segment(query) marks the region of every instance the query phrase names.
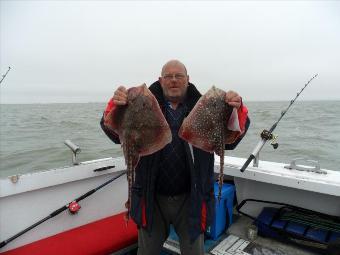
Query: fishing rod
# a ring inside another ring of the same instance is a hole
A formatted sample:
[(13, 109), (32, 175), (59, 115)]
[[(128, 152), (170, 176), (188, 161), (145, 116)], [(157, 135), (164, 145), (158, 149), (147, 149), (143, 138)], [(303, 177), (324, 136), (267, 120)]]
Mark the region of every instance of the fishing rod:
[(106, 182), (91, 190), (82, 195), (71, 202), (54, 211), (51, 213), (46, 217), (42, 219), (30, 226), (11, 237), (6, 240), (2, 241), (0, 244), (0, 248), (4, 247), (6, 245), (10, 242), (32, 229), (36, 227), (47, 220), (52, 218), (59, 214), (67, 209), (73, 214), (77, 212), (80, 208), (78, 204), (78, 202), (82, 200), (91, 195), (97, 191), (123, 175), (128, 171), (124, 170), (116, 176), (107, 181)]
[(4, 75), (2, 75), (2, 77), (0, 81), (0, 85), (1, 84), (3, 80), (4, 80), (8, 73), (11, 69), (10, 65), (8, 68), (8, 69)]
[(272, 133), (285, 114), (286, 114), (289, 109), (294, 103), (298, 97), (302, 92), (309, 84), (312, 80), (318, 76), (318, 74), (315, 74), (304, 86), (297, 94), (295, 98), (293, 99), (285, 110), (281, 112), (281, 116), (279, 118), (272, 126), (269, 130), (263, 130), (260, 136), (261, 136), (261, 140), (260, 141), (256, 146), (252, 153), (251, 153), (249, 157), (240, 170), (242, 172), (244, 172), (253, 159), (257, 158), (256, 157), (267, 141), (271, 140), (272, 142), (271, 144), (275, 150), (276, 149), (278, 148), (278, 143), (275, 142), (275, 141), (277, 137)]

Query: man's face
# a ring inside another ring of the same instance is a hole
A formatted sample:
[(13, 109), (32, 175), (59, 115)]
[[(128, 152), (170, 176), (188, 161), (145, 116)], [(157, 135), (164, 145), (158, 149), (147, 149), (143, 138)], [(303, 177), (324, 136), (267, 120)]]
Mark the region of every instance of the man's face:
[(173, 65), (169, 65), (165, 67), (162, 73), (162, 77), (159, 78), (159, 81), (162, 87), (165, 98), (171, 102), (180, 102), (184, 97), (186, 93), (188, 85), (189, 80), (189, 76), (188, 76), (184, 67), (184, 66), (177, 64)]

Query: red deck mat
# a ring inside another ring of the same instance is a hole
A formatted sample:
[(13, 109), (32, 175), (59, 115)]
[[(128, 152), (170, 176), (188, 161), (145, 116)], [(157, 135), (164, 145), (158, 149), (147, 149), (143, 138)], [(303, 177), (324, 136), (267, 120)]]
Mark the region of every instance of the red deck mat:
[(127, 227), (124, 218), (125, 212), (117, 215), (102, 219), (73, 229), (37, 241), (6, 252), (0, 253), (2, 255), (82, 255), (105, 255), (120, 250), (137, 242), (137, 228), (134, 222), (130, 220)]

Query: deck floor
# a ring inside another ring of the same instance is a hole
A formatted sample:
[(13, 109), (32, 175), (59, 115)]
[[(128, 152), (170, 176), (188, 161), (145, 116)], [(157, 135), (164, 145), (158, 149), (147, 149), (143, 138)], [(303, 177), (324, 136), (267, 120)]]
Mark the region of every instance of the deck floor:
[[(285, 243), (269, 238), (265, 238), (258, 235), (255, 240), (251, 244), (252, 249), (248, 248), (247, 252), (253, 255), (262, 255), (260, 254), (267, 255), (318, 255), (321, 253), (316, 253), (299, 247), (295, 245)], [(227, 232), (229, 234), (231, 234), (246, 240), (248, 240), (247, 233), (248, 227), (252, 224), (252, 220), (246, 217), (242, 216), (234, 215), (234, 220), (233, 224), (229, 228)], [(249, 249), (253, 251), (250, 253)]]
[[(251, 243), (247, 237), (247, 233), (248, 227), (252, 224), (252, 220), (243, 216), (233, 215), (234, 221), (225, 234), (223, 234), (217, 241), (207, 240), (205, 243), (206, 255), (277, 255), (318, 255), (321, 253), (312, 252), (303, 248), (291, 244), (285, 243), (269, 238), (258, 236)], [(171, 233), (169, 238), (164, 245), (165, 248), (161, 255), (180, 254), (179, 250), (179, 246), (176, 235), (175, 240), (172, 240)]]

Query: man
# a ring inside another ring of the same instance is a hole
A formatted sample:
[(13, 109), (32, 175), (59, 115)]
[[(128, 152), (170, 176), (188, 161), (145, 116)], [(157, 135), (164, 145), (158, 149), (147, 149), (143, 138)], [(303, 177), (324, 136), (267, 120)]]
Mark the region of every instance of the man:
[[(141, 158), (136, 168), (135, 182), (132, 188), (131, 216), (138, 226), (138, 255), (159, 255), (164, 242), (168, 237), (170, 223), (174, 226), (175, 230), (179, 237), (181, 254), (188, 255), (204, 255), (204, 231), (210, 223), (213, 213), (215, 200), (213, 191), (214, 179), (214, 155), (194, 147), (190, 149), (190, 145), (178, 137), (178, 131), (184, 118), (192, 109), (201, 95), (194, 85), (190, 83), (186, 68), (179, 60), (170, 60), (163, 67), (158, 81), (152, 84), (149, 88), (156, 98), (172, 132), (172, 142), (156, 153)], [(247, 116), (247, 110), (242, 104), (241, 98), (235, 91), (227, 91), (225, 100), (229, 105), (237, 109), (240, 131), (236, 131), (240, 136), (234, 144), (226, 145), (226, 149), (233, 149), (240, 141), (244, 135), (249, 125), (249, 120)], [(105, 126), (105, 116), (117, 105), (125, 105), (127, 101), (127, 89), (121, 85), (115, 92), (104, 113), (101, 123), (102, 128), (112, 141), (119, 144), (119, 137)]]

